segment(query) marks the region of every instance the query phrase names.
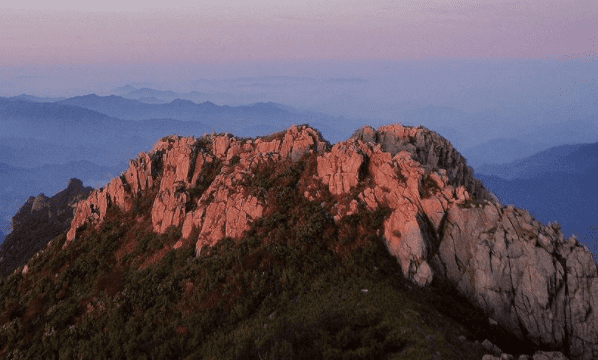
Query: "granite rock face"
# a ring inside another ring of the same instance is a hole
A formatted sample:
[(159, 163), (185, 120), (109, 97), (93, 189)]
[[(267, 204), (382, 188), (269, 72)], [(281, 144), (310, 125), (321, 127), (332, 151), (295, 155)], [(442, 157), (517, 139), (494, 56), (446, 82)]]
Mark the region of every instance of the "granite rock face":
[[(261, 166), (265, 163), (283, 164), (298, 160), (306, 153), (316, 157), (316, 168), (305, 193), (307, 199), (320, 203), (334, 199), (331, 216), (337, 221), (366, 209), (388, 208), (381, 239), (402, 268), (403, 276), (419, 286), (426, 286), (435, 281), (447, 282), (495, 321), (521, 339), (530, 341), (543, 350), (559, 350), (572, 359), (598, 359), (598, 274), (592, 256), (575, 238), (565, 239), (556, 224), (544, 225), (533, 219), (526, 211), (503, 205), (473, 177), (473, 171), (448, 141), (428, 129), (395, 124), (376, 128), (362, 127), (349, 139), (330, 147), (315, 130), (307, 126), (294, 126), (283, 132), (265, 138), (241, 139), (226, 134), (208, 136), (197, 139), (172, 136), (158, 142), (152, 152), (142, 154), (130, 163), (129, 169), (103, 189), (93, 192), (88, 199), (79, 203), (64, 246), (77, 239), (77, 233), (83, 225), (98, 226), (102, 222), (110, 205), (129, 211), (136, 210), (140, 196), (150, 197), (152, 226), (155, 232), (162, 233), (172, 226), (180, 228), (183, 239), (174, 247), (194, 246), (198, 255), (205, 245), (212, 245), (224, 237), (239, 238), (255, 219), (265, 216), (272, 208), (267, 200), (246, 188), (249, 180), (259, 179)], [(43, 208), (45, 199), (40, 199), (38, 206)], [(319, 189), (328, 189), (326, 197)]]
[(377, 143), (381, 145), (383, 151), (388, 152), (392, 156), (401, 151), (405, 151), (411, 155), (412, 159), (419, 163), (424, 168), (429, 170), (444, 169), (450, 182), (454, 186), (464, 186), (471, 196), (478, 199), (495, 200), (495, 196), (486, 190), (481, 182), (473, 177), (474, 173), (472, 168), (467, 165), (466, 160), (449, 142), (437, 133), (421, 127), (408, 127), (393, 125), (380, 126), (377, 131), (370, 127), (363, 127), (355, 132), (352, 137), (366, 142)]
[(252, 171), (262, 162), (287, 160), (295, 161), (306, 153), (322, 152), (329, 146), (314, 129), (304, 126), (293, 126), (284, 132), (263, 138), (253, 139), (239, 139), (228, 134), (208, 136), (198, 139), (173, 136), (164, 138), (155, 145), (151, 154), (142, 153), (136, 160), (131, 161), (128, 169), (121, 177), (113, 179), (106, 188), (96, 191), (85, 201), (79, 204), (71, 227), (68, 233), (66, 246), (76, 238), (77, 230), (86, 223), (96, 227), (102, 223), (108, 208), (114, 204), (125, 211), (133, 209), (135, 198), (145, 191), (155, 192), (151, 211), (153, 230), (158, 233), (164, 233), (170, 226), (181, 227), (183, 238), (195, 244), (198, 254), (204, 245), (212, 244), (225, 237), (239, 238), (253, 220), (262, 216), (265, 207), (256, 196), (249, 195), (244, 185), (247, 178), (255, 175)]
[(590, 252), (574, 238), (565, 239), (557, 224), (542, 225), (523, 210), (501, 205), (491, 193), (477, 180), (463, 158), (448, 142), (429, 130), (393, 125), (374, 129), (367, 127), (358, 130), (350, 140), (335, 145), (326, 157), (346, 159), (347, 166), (336, 160), (336, 165), (318, 168), (322, 182), (330, 185), (330, 191), (339, 195), (350, 191), (347, 187), (355, 183), (355, 169), (361, 160), (363, 178), (365, 166), (374, 183), (359, 194), (359, 198), (369, 207), (387, 206), (393, 211), (386, 220), (384, 238), (391, 254), (395, 256), (402, 267), (404, 276), (421, 286), (429, 284), (434, 278), (451, 283), (458, 291), (500, 324), (522, 339), (527, 339), (542, 348), (563, 350), (571, 359), (598, 359), (598, 279), (596, 265)]
[(443, 235), (439, 248), (440, 263), (447, 279), (474, 303), (482, 308), (494, 319), (519, 337), (529, 339), (540, 346), (562, 349), (573, 359), (592, 359), (598, 357), (598, 315), (595, 311), (598, 305), (598, 273), (591, 253), (574, 238), (565, 239), (556, 223), (545, 226), (534, 220), (526, 211), (493, 203), (468, 208), (451, 208), (447, 213)]
[(42, 193), (35, 197), (30, 197), (12, 219), (12, 232), (7, 235), (0, 249), (0, 276), (5, 276), (9, 274), (16, 268), (25, 263), (34, 254), (41, 249), (52, 239), (69, 229), (74, 213), (74, 207), (77, 202), (87, 197), (94, 188), (84, 187), (81, 181), (77, 179), (69, 179), (66, 189), (49, 198)]

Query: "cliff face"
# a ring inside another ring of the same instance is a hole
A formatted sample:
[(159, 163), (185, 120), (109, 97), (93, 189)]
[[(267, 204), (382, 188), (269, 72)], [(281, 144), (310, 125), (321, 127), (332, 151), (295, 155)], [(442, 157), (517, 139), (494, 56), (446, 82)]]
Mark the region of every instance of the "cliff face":
[(389, 214), (384, 221), (382, 240), (400, 265), (404, 276), (419, 286), (425, 286), (436, 280), (449, 283), (497, 322), (522, 339), (528, 339), (541, 347), (561, 349), (576, 359), (591, 359), (598, 356), (598, 316), (595, 311), (598, 299), (598, 284), (596, 266), (590, 253), (573, 238), (564, 239), (557, 225), (541, 225), (525, 211), (503, 206), (475, 179), (465, 160), (445, 139), (428, 129), (390, 125), (374, 129), (367, 127), (358, 130), (353, 137), (332, 147), (314, 130), (306, 126), (295, 126), (282, 133), (259, 139), (241, 139), (228, 135), (215, 135), (197, 139), (172, 136), (158, 142), (151, 153), (142, 153), (123, 175), (79, 203), (64, 246), (68, 247), (82, 228), (97, 227), (102, 223), (110, 206), (116, 206), (127, 211), (136, 211), (144, 197), (151, 199), (151, 223), (155, 233), (164, 233), (171, 226), (181, 228), (182, 238), (174, 247), (194, 246), (198, 255), (205, 245), (212, 245), (222, 238), (239, 238), (254, 220), (274, 211), (275, 203), (259, 190), (268, 185), (263, 172), (296, 161), (306, 154), (315, 157), (315, 169), (302, 190), (307, 199), (320, 203), (323, 210), (337, 221), (366, 209), (388, 208)]
[(70, 179), (66, 189), (49, 198), (43, 194), (39, 194), (36, 198), (31, 196), (12, 219), (12, 232), (7, 235), (0, 249), (0, 276), (5, 276), (9, 274), (17, 267), (24, 264), (34, 254), (45, 246), (50, 240), (69, 229), (74, 213), (74, 205), (79, 201), (85, 198), (94, 189), (90, 187), (84, 187), (81, 181), (77, 179)]

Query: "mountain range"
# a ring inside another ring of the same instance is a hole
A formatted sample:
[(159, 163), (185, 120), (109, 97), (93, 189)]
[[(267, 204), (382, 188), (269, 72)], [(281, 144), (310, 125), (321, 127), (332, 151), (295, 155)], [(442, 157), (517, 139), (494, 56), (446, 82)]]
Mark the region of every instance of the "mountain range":
[(505, 164), (499, 165), (485, 165), (478, 168), (478, 172), (488, 175), (493, 175), (507, 180), (520, 179), (529, 179), (541, 177), (547, 177), (556, 173), (567, 173), (573, 175), (595, 174), (598, 173), (598, 164), (595, 159), (598, 158), (598, 143), (592, 143), (590, 144), (580, 144), (556, 146), (520, 160)]
[(290, 107), (270, 102), (231, 107), (226, 105), (218, 106), (209, 101), (198, 104), (189, 100), (177, 98), (168, 103), (152, 104), (113, 95), (103, 97), (92, 94), (67, 99), (57, 103), (90, 109), (116, 118), (128, 120), (140, 120), (170, 118), (185, 121), (197, 121), (207, 125), (211, 131), (222, 132), (231, 131), (242, 136), (256, 136), (278, 131), (291, 124), (309, 123), (319, 127), (333, 141), (338, 141), (349, 135), (350, 128), (344, 130), (331, 128), (329, 124), (339, 124), (354, 125), (360, 121), (333, 117), (319, 113), (297, 110)]

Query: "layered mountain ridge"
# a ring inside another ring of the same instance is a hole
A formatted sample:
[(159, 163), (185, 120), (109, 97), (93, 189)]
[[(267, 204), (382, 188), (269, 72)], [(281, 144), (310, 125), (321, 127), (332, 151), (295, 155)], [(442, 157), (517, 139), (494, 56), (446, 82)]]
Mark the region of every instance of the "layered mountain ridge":
[(389, 208), (380, 237), (400, 265), (404, 277), (422, 287), (435, 280), (448, 282), (495, 321), (520, 338), (528, 340), (540, 347), (562, 350), (573, 359), (591, 359), (598, 356), (598, 275), (591, 253), (574, 238), (564, 239), (557, 223), (544, 225), (535, 220), (524, 210), (502, 205), (473, 176), (463, 157), (445, 140), (428, 129), (395, 124), (374, 129), (367, 127), (358, 130), (353, 137), (332, 147), (313, 129), (307, 126), (293, 126), (286, 131), (265, 138), (241, 139), (227, 134), (210, 136), (197, 139), (174, 136), (163, 138), (150, 153), (142, 153), (123, 175), (78, 204), (64, 247), (68, 247), (84, 229), (99, 227), (111, 206), (132, 212), (141, 193), (151, 194), (151, 223), (155, 233), (165, 233), (171, 226), (181, 229), (182, 237), (172, 248), (193, 246), (198, 256), (205, 246), (212, 246), (224, 238), (240, 238), (252, 222), (275, 212), (275, 199), (268, 196), (267, 171), (276, 171), (300, 160), (310, 163), (299, 186), (306, 199), (322, 204), (320, 209), (337, 221), (365, 210)]

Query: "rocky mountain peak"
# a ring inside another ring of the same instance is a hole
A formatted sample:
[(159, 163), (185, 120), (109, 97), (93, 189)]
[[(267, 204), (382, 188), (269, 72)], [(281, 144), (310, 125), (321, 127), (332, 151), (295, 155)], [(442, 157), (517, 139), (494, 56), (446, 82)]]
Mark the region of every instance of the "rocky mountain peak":
[(83, 183), (82, 181), (76, 178), (70, 178), (67, 184), (66, 190), (73, 191), (80, 190), (84, 188)]
[(381, 126), (376, 130), (366, 125), (355, 132), (352, 137), (366, 142), (377, 143), (381, 145), (382, 150), (389, 153), (393, 156), (401, 151), (405, 151), (410, 154), (413, 159), (429, 170), (435, 171), (442, 168), (446, 171), (449, 181), (452, 185), (463, 186), (477, 199), (494, 200), (495, 198), (478, 180), (474, 179), (473, 169), (467, 165), (466, 159), (454, 148), (450, 142), (435, 132), (423, 127), (400, 126), (392, 125)]
[(173, 248), (194, 247), (198, 255), (206, 245), (212, 246), (224, 238), (240, 239), (254, 221), (275, 213), (277, 198), (284, 195), (269, 192), (273, 175), (300, 161), (302, 165), (300, 193), (338, 223), (347, 217), (375, 209), (387, 209), (382, 231), (377, 236), (396, 259), (405, 278), (422, 288), (436, 282), (447, 283), (499, 324), (519, 338), (548, 349), (563, 349), (572, 359), (590, 359), (598, 357), (598, 275), (592, 256), (575, 238), (565, 239), (557, 225), (540, 223), (524, 210), (502, 205), (474, 177), (464, 158), (441, 136), (425, 128), (394, 124), (376, 128), (362, 127), (349, 139), (331, 146), (310, 126), (294, 126), (282, 132), (261, 138), (245, 139), (226, 134), (210, 135), (199, 138), (171, 136), (160, 139), (151, 152), (140, 154), (123, 174), (78, 204), (64, 247), (68, 247), (84, 229), (96, 228), (104, 221), (108, 209), (115, 206), (124, 211), (136, 211), (148, 207), (153, 231), (162, 234), (172, 227), (180, 229), (182, 236)]
[(42, 193), (32, 199), (34, 200), (33, 201), (31, 205), (31, 211), (39, 211), (45, 208), (49, 208), (49, 201), (50, 199)]

